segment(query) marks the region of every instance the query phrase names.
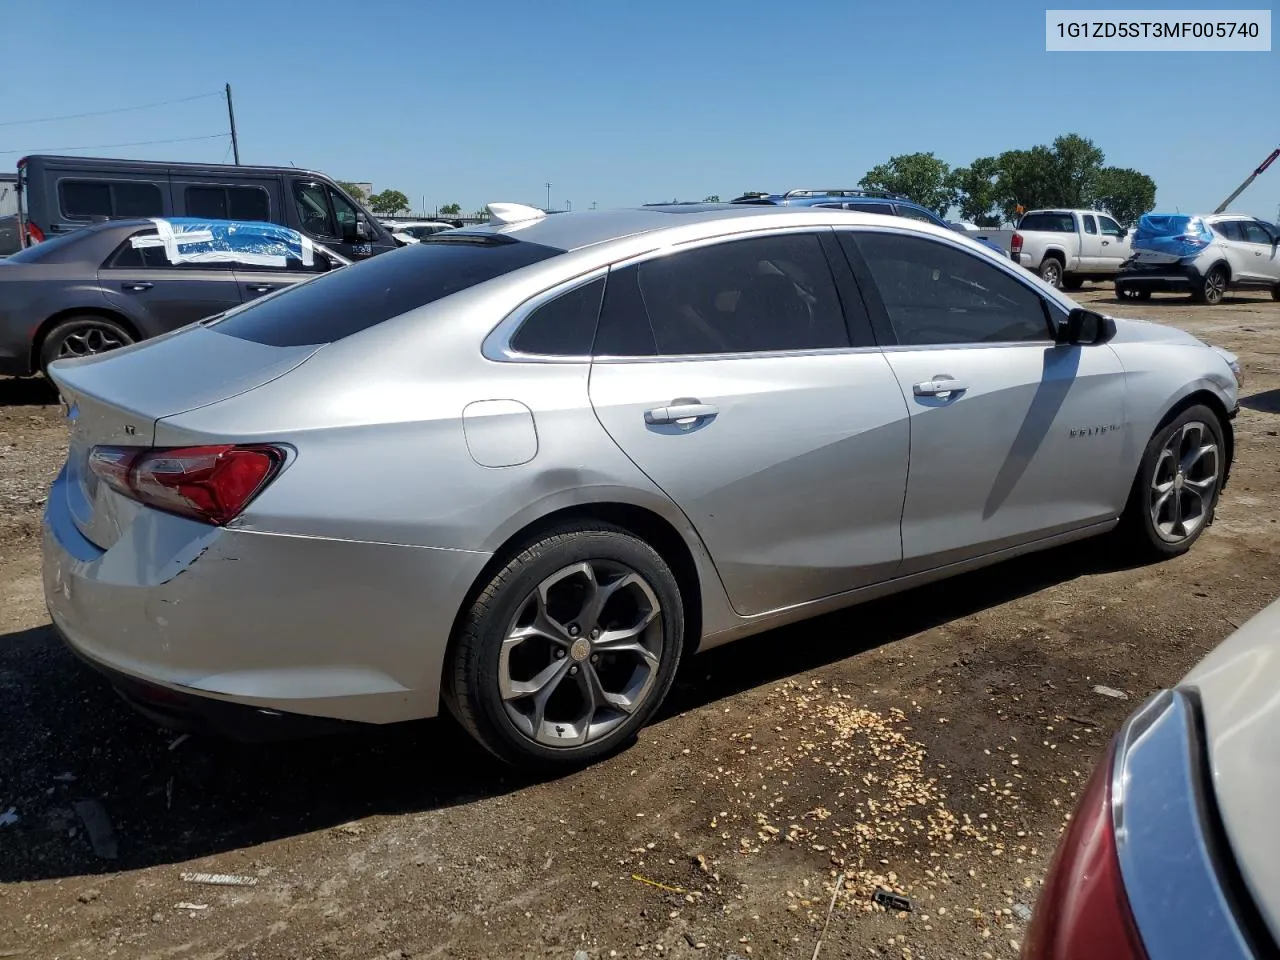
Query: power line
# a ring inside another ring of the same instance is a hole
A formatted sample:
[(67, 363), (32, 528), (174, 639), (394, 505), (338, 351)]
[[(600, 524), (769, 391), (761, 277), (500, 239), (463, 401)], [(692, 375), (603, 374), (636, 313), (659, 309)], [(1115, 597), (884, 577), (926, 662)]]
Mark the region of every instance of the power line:
[(35, 124), (116, 114), (193, 101), (195, 100), (223, 96), (223, 91), (216, 91), (186, 97), (127, 107), (59, 116), (24, 120), (14, 120), (0, 121), (0, 127), (28, 124)]
[(174, 138), (118, 143), (77, 146), (66, 146), (0, 151), (0, 155), (29, 154), (96, 149), (109, 149), (121, 147), (188, 142), (210, 140), (230, 136), (227, 132), (191, 137)]

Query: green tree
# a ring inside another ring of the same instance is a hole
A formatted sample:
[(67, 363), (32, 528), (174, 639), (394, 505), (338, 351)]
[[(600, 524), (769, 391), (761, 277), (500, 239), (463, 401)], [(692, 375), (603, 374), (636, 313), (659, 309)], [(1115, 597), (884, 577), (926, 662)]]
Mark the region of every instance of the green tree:
[(717, 203), (721, 202), (719, 195), (714, 194), (704, 197), (703, 202), (710, 203)]
[(408, 208), (408, 199), (405, 194), (397, 190), (387, 189), (370, 197), (368, 202), (371, 210), (375, 213), (386, 215), (391, 215)]
[(1020, 205), (1027, 209), (1059, 205), (1057, 189), (1057, 165), (1052, 151), (1042, 144), (1029, 149), (1004, 151), (997, 159), (998, 171), (996, 185), (997, 202), (1007, 222), (1017, 222), (1016, 206)]
[(891, 157), (888, 162), (872, 168), (858, 183), (862, 188), (883, 190), (904, 195), (919, 204), (942, 216), (953, 203), (954, 192), (949, 183), (950, 166), (931, 152), (902, 155)]
[(1107, 211), (1126, 227), (1132, 227), (1141, 215), (1151, 210), (1155, 205), (1156, 185), (1152, 178), (1130, 168), (1106, 167), (1099, 171), (1095, 183), (1095, 203)]
[(461, 213), (461, 205), (455, 202), (440, 207), (438, 211), (441, 215), (452, 216), (459, 216)]
[(999, 163), (996, 157), (979, 157), (968, 166), (954, 169), (948, 177), (948, 184), (953, 194), (955, 204), (959, 207), (962, 218), (984, 228), (998, 227), (1002, 219), (995, 208), (999, 197), (997, 186)]
[(350, 197), (360, 203), (364, 203), (367, 199), (365, 193), (359, 186), (352, 182), (338, 180), (337, 183)]
[(1071, 133), (1056, 138), (1051, 151), (1054, 158), (1054, 171), (1053, 176), (1056, 199), (1053, 203), (1073, 208), (1083, 208), (1092, 205), (1095, 195), (1097, 178), (1105, 160), (1103, 152), (1092, 141), (1077, 134)]

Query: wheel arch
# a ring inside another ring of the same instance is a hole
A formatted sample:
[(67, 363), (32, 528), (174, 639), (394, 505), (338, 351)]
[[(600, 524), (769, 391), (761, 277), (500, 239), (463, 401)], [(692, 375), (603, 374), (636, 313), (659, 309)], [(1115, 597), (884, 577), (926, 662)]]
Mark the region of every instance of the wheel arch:
[(1191, 406), (1201, 404), (1213, 411), (1219, 422), (1226, 448), (1225, 453), (1222, 486), (1226, 485), (1234, 458), (1234, 449), (1235, 441), (1231, 413), (1222, 397), (1212, 389), (1202, 384), (1193, 384), (1183, 393), (1171, 401), (1161, 415), (1151, 435), (1162, 429), (1171, 421)]
[[(476, 598), (499, 570), (524, 546), (538, 539), (547, 532), (567, 523), (595, 521), (617, 527), (645, 541), (659, 553), (670, 567), (680, 589), (684, 609), (685, 631), (682, 646), (686, 654), (696, 652), (702, 638), (706, 600), (703, 590), (719, 586), (718, 577), (703, 564), (685, 535), (669, 520), (652, 508), (611, 499), (561, 506), (541, 514), (508, 534), (493, 550), (489, 560), (472, 581), (455, 615), (443, 661), (446, 670), (452, 661), (462, 623)], [(700, 553), (704, 549), (699, 541), (695, 547)]]
[(136, 341), (141, 340), (142, 336), (136, 325), (126, 316), (116, 311), (99, 306), (73, 307), (60, 310), (44, 320), (37, 329), (32, 339), (30, 358), (31, 369), (34, 373), (39, 370), (39, 360), (44, 341), (50, 331), (60, 323), (71, 318), (83, 316), (97, 317), (119, 324)]
[(1065, 271), (1066, 257), (1065, 250), (1055, 247), (1051, 247), (1046, 249), (1041, 259), (1042, 264), (1044, 260), (1051, 259), (1056, 259), (1062, 264)]

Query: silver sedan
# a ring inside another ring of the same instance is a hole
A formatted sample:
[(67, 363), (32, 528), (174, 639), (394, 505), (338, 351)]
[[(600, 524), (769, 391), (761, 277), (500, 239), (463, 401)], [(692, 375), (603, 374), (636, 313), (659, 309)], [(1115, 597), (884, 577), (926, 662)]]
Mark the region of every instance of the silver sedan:
[(558, 216), (496, 203), (492, 225), (449, 231), (139, 345), (51, 367), (72, 421), (69, 457), (49, 496), (44, 535), (45, 587), (53, 622), (68, 644), (145, 710), (169, 720), (288, 725), (305, 718), (383, 723), (436, 715), (443, 702), (490, 751), (511, 763), (578, 765), (625, 745), (661, 705), (683, 656), (773, 627), (1070, 540), (1111, 533), (1154, 559), (1185, 552), (1210, 522), (1231, 461), (1238, 372), (1231, 357), (1176, 329), (1093, 314), (968, 238), (924, 223), (837, 210), (686, 205)]

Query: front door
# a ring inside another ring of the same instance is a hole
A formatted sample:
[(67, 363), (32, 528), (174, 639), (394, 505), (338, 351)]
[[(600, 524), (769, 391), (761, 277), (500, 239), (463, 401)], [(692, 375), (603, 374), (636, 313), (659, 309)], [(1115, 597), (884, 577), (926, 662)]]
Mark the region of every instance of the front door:
[(1122, 470), (1125, 405), (1124, 371), (1110, 347), (1055, 345), (1044, 298), (1020, 277), (953, 245), (934, 239), (886, 231), (840, 232), (867, 283), (871, 309), (896, 344), (884, 350), (910, 412), (911, 438), (910, 471), (902, 518), (903, 575), (986, 554), (1114, 517), (1123, 506), (1129, 483)]
[(169, 260), (164, 246), (133, 246), (133, 239), (148, 239), (155, 236), (154, 228), (140, 232), (125, 242), (99, 270), (98, 277), (107, 298), (128, 315), (137, 319), (145, 336), (155, 336), (225, 311), (242, 303), (235, 275), (229, 264), (175, 263)]
[[(326, 184), (317, 181), (295, 180), (291, 183), (299, 231), (352, 260), (366, 259), (374, 254), (371, 226), (351, 203)], [(365, 238), (355, 240), (357, 224), (364, 222)]]
[(1100, 236), (1100, 258), (1098, 266), (1098, 272), (1112, 274), (1119, 272), (1120, 266), (1131, 255), (1131, 243), (1126, 233), (1115, 220), (1108, 216), (1099, 214), (1097, 217)]
[(823, 597), (892, 577), (901, 560), (899, 527), (909, 442), (905, 405), (884, 355), (873, 346), (862, 306), (848, 296), (849, 326), (819, 233), (789, 232), (700, 245), (613, 270), (608, 277), (590, 379), (590, 397), (600, 422), (623, 451), (684, 511), (708, 548), (735, 610), (746, 616)]
[(1239, 278), (1254, 283), (1280, 283), (1280, 251), (1275, 240), (1267, 229), (1256, 220), (1239, 221), (1239, 226), (1244, 239)]
[(1092, 272), (1099, 269), (1103, 250), (1095, 216), (1090, 214), (1079, 214), (1079, 218), (1081, 225), (1080, 242), (1079, 269), (1083, 272)]

